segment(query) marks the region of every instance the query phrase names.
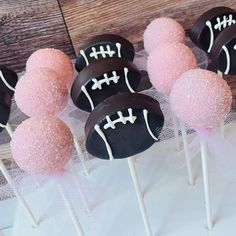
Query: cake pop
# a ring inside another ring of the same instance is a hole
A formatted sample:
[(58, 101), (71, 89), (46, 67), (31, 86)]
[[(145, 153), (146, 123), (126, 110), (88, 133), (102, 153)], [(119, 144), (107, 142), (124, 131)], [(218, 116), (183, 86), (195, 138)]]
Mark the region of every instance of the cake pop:
[(18, 81), (18, 76), (15, 72), (11, 70), (6, 67), (2, 66), (0, 66), (0, 91), (4, 92), (6, 93), (12, 97), (14, 95), (15, 87)]
[(73, 68), (70, 60), (68, 56), (63, 52), (57, 49), (51, 48), (43, 48), (45, 49), (40, 49), (34, 52), (28, 59), (26, 63), (26, 71), (29, 72), (32, 70), (39, 68), (45, 67), (54, 71), (57, 72), (60, 77), (61, 80), (65, 81), (67, 87), (70, 87), (73, 77)]
[(137, 176), (136, 170), (132, 156), (142, 152), (146, 150), (156, 142), (164, 124), (164, 118), (158, 102), (154, 99), (146, 95), (140, 94), (120, 94), (111, 97), (102, 102), (93, 110), (88, 119), (85, 126), (86, 144), (86, 148), (88, 152), (98, 158), (111, 160), (116, 159), (127, 158), (130, 171), (136, 192), (147, 235), (151, 236), (152, 234), (143, 199), (139, 182)]
[(201, 135), (201, 133), (207, 133), (208, 130), (211, 130), (219, 126), (220, 122), (225, 119), (230, 110), (232, 99), (232, 95), (229, 87), (225, 80), (224, 80), (218, 75), (212, 72), (200, 69), (194, 69), (183, 73), (173, 86), (170, 96), (170, 103), (172, 109), (180, 119), (187, 123), (190, 127), (195, 129), (198, 133), (200, 138), (203, 176), (206, 206), (207, 222), (208, 228), (212, 229), (213, 225), (212, 218), (211, 201), (210, 197), (208, 173), (207, 160), (207, 144), (205, 139)]
[(48, 68), (36, 68), (36, 69), (29, 71), (24, 74), (16, 85), (15, 96), (16, 103), (22, 112), (29, 116), (48, 115), (57, 115), (63, 110), (67, 103), (68, 97), (68, 91), (64, 81), (60, 78), (62, 77), (54, 71)]
[(129, 92), (133, 93), (137, 90), (141, 77), (140, 72), (132, 62), (119, 58), (106, 58), (106, 59), (95, 61), (88, 66), (82, 70), (75, 80), (72, 86), (71, 92), (71, 96), (74, 103), (77, 107), (83, 110), (90, 112), (100, 103), (107, 98), (114, 95), (118, 93), (122, 93)]
[(184, 29), (181, 24), (180, 24), (176, 21), (173, 19), (165, 17), (161, 17), (152, 21), (147, 27), (144, 32), (143, 39), (144, 43), (144, 47), (147, 53), (149, 54), (163, 43), (184, 43), (185, 41), (185, 33)]
[(193, 42), (199, 47), (205, 51), (205, 52), (210, 53), (215, 40), (217, 39), (218, 35), (222, 32), (228, 27), (236, 23), (236, 13), (233, 9), (226, 7), (221, 7), (216, 7), (209, 10), (202, 15), (194, 22), (189, 31), (189, 35)]
[(192, 51), (188, 47), (183, 44), (179, 43), (165, 43), (167, 44), (162, 44), (156, 47), (156, 49), (151, 52), (148, 58), (147, 63), (147, 71), (151, 82), (154, 87), (159, 91), (169, 96), (169, 94), (173, 85), (180, 75), (184, 72), (191, 69), (197, 68), (196, 59)]
[[(148, 58), (147, 65), (147, 69), (149, 76), (151, 82), (157, 91), (164, 93), (165, 95), (169, 95), (173, 85), (182, 73), (197, 67), (195, 56), (189, 48), (183, 44), (179, 43), (166, 43), (158, 46), (155, 50), (151, 52)], [(185, 126), (181, 124), (181, 130), (182, 134), (188, 173), (189, 179), (189, 184), (194, 184), (192, 170), (189, 153), (186, 136), (187, 138)], [(179, 147), (178, 124), (177, 120), (174, 114), (172, 112), (172, 118), (174, 126), (175, 139), (176, 145), (176, 149), (179, 150)]]
[[(27, 214), (33, 225), (33, 226), (37, 227), (38, 223), (30, 208), (21, 194), (15, 186), (14, 182), (11, 177), (9, 173), (2, 160), (0, 160), (0, 170), (2, 173), (4, 177), (12, 189), (16, 197), (19, 201), (23, 208)], [(11, 137), (12, 135), (12, 130), (8, 123), (9, 118), (10, 114), (11, 104), (11, 98), (9, 94), (5, 92), (1, 92), (0, 90), (0, 133), (5, 127)]]
[(98, 35), (90, 39), (89, 39), (87, 43), (81, 47), (80, 52), (76, 60), (75, 65), (76, 70), (79, 72), (81, 71), (92, 62), (98, 60), (100, 60), (106, 58), (116, 57), (131, 61), (134, 59), (134, 55), (135, 53), (133, 45), (126, 39), (118, 35), (112, 34), (104, 34), (102, 35)]
[[(63, 121), (53, 117), (31, 117), (20, 124), (14, 132), (11, 143), (11, 149), (13, 158), (19, 166), (22, 169), (31, 174), (45, 174), (51, 176), (61, 175), (65, 166), (71, 158), (73, 147), (73, 138), (69, 128), (65, 124)], [(59, 190), (66, 205), (67, 209), (70, 214), (75, 227), (80, 236), (84, 236), (83, 230), (75, 213), (71, 204), (67, 198), (62, 184), (58, 183)]]

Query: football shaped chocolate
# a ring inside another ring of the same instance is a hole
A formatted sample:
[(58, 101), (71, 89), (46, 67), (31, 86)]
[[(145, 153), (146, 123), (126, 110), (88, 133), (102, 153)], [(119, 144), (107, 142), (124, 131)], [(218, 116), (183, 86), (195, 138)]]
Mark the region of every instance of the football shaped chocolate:
[(18, 75), (13, 71), (3, 66), (0, 66), (0, 91), (1, 91), (8, 94), (12, 97), (14, 95), (15, 87), (18, 81)]
[(73, 101), (76, 106), (82, 110), (90, 112), (100, 103), (105, 100), (105, 99), (118, 93), (122, 93), (135, 92), (140, 82), (141, 76), (140, 72), (132, 62), (125, 60), (121, 58), (108, 58), (101, 60), (95, 61), (81, 71), (75, 80), (72, 86), (71, 92), (71, 96)]
[(236, 75), (236, 24), (231, 26), (224, 30), (224, 32), (219, 35), (215, 41), (211, 51), (210, 57), (212, 60), (213, 69), (221, 71), (223, 74), (228, 75)]
[(158, 137), (162, 129), (164, 122), (164, 117), (158, 102), (154, 99), (146, 95), (135, 93), (137, 94), (121, 94), (113, 96), (98, 105), (90, 115), (85, 125), (86, 145), (87, 151), (94, 156), (103, 159), (117, 159), (129, 157), (144, 151), (154, 144), (154, 142), (158, 141)]
[(134, 48), (133, 46), (129, 41), (122, 37), (117, 35), (111, 34), (106, 34), (102, 35), (99, 35), (92, 38), (80, 49), (80, 53), (77, 58), (76, 60), (75, 67), (78, 72), (79, 72), (93, 61), (106, 58), (115, 57), (123, 58), (130, 61), (133, 61), (135, 52), (134, 53)]
[(11, 106), (11, 96), (8, 94), (0, 91), (0, 133), (5, 127), (5, 126), (7, 123), (9, 119)]
[(216, 7), (206, 12), (197, 19), (192, 26), (189, 31), (189, 35), (193, 42), (199, 47), (205, 51), (205, 52), (210, 53), (215, 40), (219, 34), (223, 31), (228, 27), (236, 23), (236, 13), (233, 9), (225, 7)]

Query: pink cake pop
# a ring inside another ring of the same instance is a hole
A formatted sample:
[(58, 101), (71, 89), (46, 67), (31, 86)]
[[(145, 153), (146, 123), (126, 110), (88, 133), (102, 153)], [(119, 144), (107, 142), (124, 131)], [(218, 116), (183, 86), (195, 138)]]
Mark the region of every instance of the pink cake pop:
[(178, 117), (184, 121), (193, 128), (205, 128), (210, 129), (218, 127), (221, 121), (225, 119), (230, 110), (232, 100), (232, 96), (231, 91), (226, 81), (221, 78), (220, 76), (215, 73), (206, 70), (200, 69), (194, 69), (183, 73), (180, 77), (175, 83), (172, 89), (170, 96), (170, 101), (171, 107)]
[(185, 32), (183, 27), (178, 22), (173, 19), (165, 17), (161, 17), (154, 20), (149, 24), (144, 32), (144, 40), (143, 38), (144, 43), (144, 47), (147, 53), (150, 54), (155, 48), (161, 44), (166, 43), (184, 43), (185, 41)]
[[(203, 177), (204, 188), (205, 194), (206, 212), (208, 229), (212, 229), (213, 225), (211, 203), (209, 181), (208, 177), (207, 150), (207, 144), (210, 148), (213, 142), (214, 146), (218, 142), (219, 149), (224, 149), (224, 145), (225, 141), (217, 142), (218, 138), (215, 139), (210, 130), (219, 126), (221, 121), (223, 121), (230, 110), (232, 99), (232, 95), (229, 87), (226, 81), (224, 80), (218, 75), (212, 72), (200, 69), (194, 69), (183, 73), (174, 85), (170, 95), (170, 102), (172, 109), (178, 117), (187, 123), (191, 127), (196, 129), (200, 139), (201, 153)], [(223, 154), (220, 159), (227, 159), (227, 150)], [(213, 150), (217, 153), (221, 150)]]
[(68, 88), (71, 85), (73, 77), (73, 68), (70, 60), (68, 56), (63, 52), (57, 49), (51, 48), (47, 48), (43, 49), (40, 49), (34, 52), (28, 59), (26, 63), (26, 71), (28, 72), (37, 68), (44, 67), (51, 69), (57, 72), (60, 76), (66, 83)]
[(147, 65), (147, 69), (150, 80), (153, 86), (159, 91), (164, 93), (168, 95), (170, 92), (174, 83), (182, 73), (190, 69), (196, 68), (197, 66), (195, 57), (191, 50), (188, 47), (181, 43), (165, 43), (167, 44), (162, 44), (158, 46), (155, 50), (151, 52), (148, 58)]
[(71, 158), (73, 146), (73, 139), (70, 130), (63, 121), (53, 117), (33, 117), (26, 120), (19, 125), (13, 134), (11, 145), (12, 154), (13, 158), (19, 166), (22, 169), (29, 173), (34, 174), (47, 174), (51, 175), (63, 169), (65, 165), (69, 160)]
[(15, 89), (15, 99), (18, 106), (22, 112), (29, 116), (46, 115), (55, 115), (59, 113), (63, 110), (67, 103), (68, 97), (68, 91), (66, 86), (64, 82), (58, 74), (52, 70), (47, 68), (39, 68), (30, 71), (21, 77)]

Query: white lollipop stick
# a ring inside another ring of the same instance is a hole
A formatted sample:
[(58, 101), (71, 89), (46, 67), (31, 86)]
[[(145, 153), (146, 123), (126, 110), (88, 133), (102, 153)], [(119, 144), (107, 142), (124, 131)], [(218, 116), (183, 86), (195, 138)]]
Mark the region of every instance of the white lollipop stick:
[(75, 212), (70, 202), (67, 197), (62, 185), (58, 183), (58, 188), (60, 193), (62, 197), (69, 214), (70, 214), (70, 216), (74, 225), (79, 236), (84, 236), (84, 233), (78, 217)]
[(9, 123), (7, 123), (5, 127), (10, 137), (12, 138), (13, 132), (13, 130)]
[(208, 170), (207, 159), (207, 145), (205, 141), (200, 138), (201, 154), (202, 166), (203, 176), (203, 180), (205, 196), (206, 211), (207, 221), (207, 225), (209, 230), (211, 230), (213, 227), (212, 214), (211, 202), (209, 184)]
[[(220, 132), (223, 138), (224, 136), (224, 122), (223, 120), (220, 124)], [(222, 72), (218, 70), (217, 73), (217, 74), (223, 78), (223, 73)]]
[(73, 164), (74, 163), (70, 163), (70, 168), (71, 168), (73, 172), (73, 176), (77, 185), (79, 193), (83, 202), (85, 208), (88, 213), (92, 211), (91, 210), (87, 199), (79, 183), (79, 181), (77, 173)]
[(178, 131), (178, 121), (175, 115), (172, 113), (172, 117), (174, 132), (175, 142), (175, 146), (177, 151), (180, 151), (180, 139)]
[(130, 172), (134, 186), (136, 193), (136, 195), (138, 199), (139, 206), (142, 216), (143, 219), (146, 232), (146, 235), (148, 236), (152, 236), (152, 234), (150, 224), (147, 215), (146, 207), (145, 206), (141, 189), (138, 179), (136, 170), (133, 158), (131, 157), (129, 158), (128, 159), (128, 164)]
[(32, 223), (34, 227), (36, 227), (38, 226), (38, 222), (37, 221), (25, 200), (20, 193), (15, 187), (12, 181), (11, 177), (8, 172), (2, 160), (0, 160), (0, 169), (3, 174), (4, 177), (10, 186), (12, 188), (15, 195), (22, 207), (24, 209)]
[(181, 133), (182, 133), (184, 148), (186, 164), (187, 168), (189, 183), (190, 185), (194, 185), (194, 181), (193, 177), (192, 168), (190, 157), (188, 145), (187, 134), (186, 128), (183, 122), (181, 121), (180, 120)]
[(1, 232), (3, 231), (0, 231), (0, 236), (4, 236), (5, 235)]
[(87, 175), (89, 175), (89, 171), (85, 162), (84, 156), (79, 143), (76, 137), (74, 135), (73, 137), (74, 143), (77, 153), (80, 158), (81, 164), (83, 168), (84, 173)]

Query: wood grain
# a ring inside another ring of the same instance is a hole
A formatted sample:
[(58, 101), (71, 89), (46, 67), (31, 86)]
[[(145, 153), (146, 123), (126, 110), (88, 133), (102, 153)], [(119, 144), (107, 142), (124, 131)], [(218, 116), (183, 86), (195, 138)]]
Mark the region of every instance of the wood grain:
[(74, 53), (64, 22), (57, 0), (36, 0), (38, 1), (30, 0), (19, 1), (13, 0), (0, 0), (0, 64), (3, 64), (16, 71), (20, 71), (25, 68), (25, 63), (29, 55), (34, 51), (40, 48), (49, 47), (54, 47), (62, 50), (73, 58)]
[(223, 5), (236, 9), (235, 0), (204, 0), (162, 0), (160, 1), (154, 0), (79, 0), (59, 0), (61, 5), (66, 23), (70, 33), (74, 48), (77, 53), (80, 47), (89, 37), (107, 32), (120, 34), (128, 39), (135, 44), (136, 49), (142, 48), (142, 38), (143, 32), (148, 23), (155, 18), (161, 16), (168, 16), (174, 18), (184, 25), (187, 30), (190, 27), (193, 21), (205, 11), (213, 7)]

